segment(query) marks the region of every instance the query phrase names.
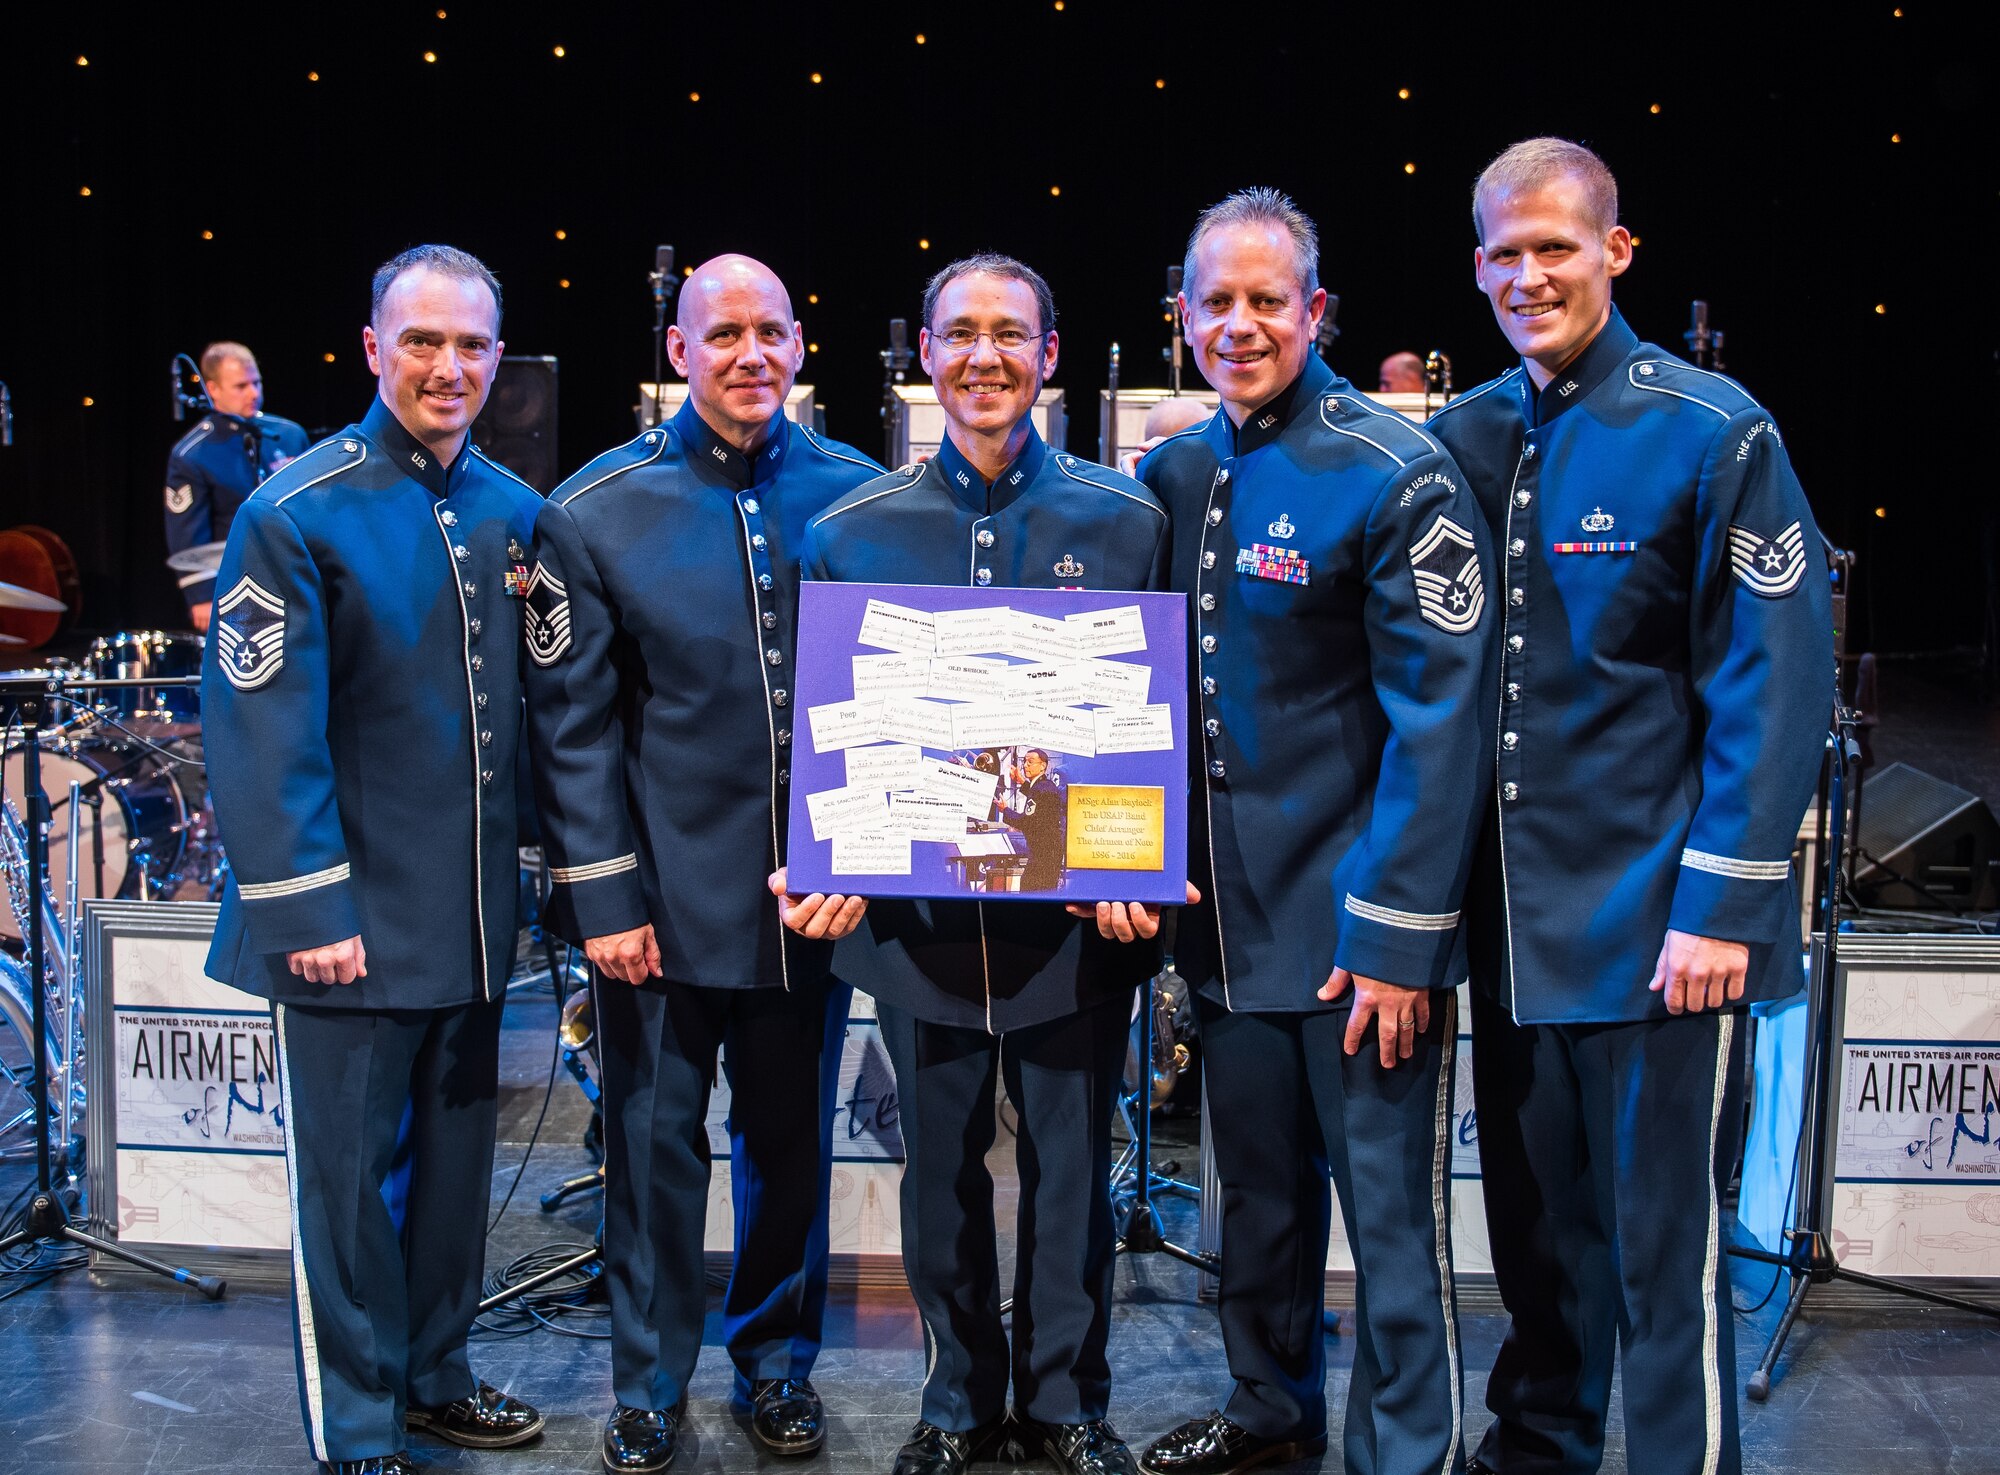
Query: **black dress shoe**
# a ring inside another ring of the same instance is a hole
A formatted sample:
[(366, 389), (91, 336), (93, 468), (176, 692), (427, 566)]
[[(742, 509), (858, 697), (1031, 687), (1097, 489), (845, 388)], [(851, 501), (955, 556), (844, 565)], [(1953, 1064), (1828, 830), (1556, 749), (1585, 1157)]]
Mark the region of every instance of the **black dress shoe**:
[(606, 1424), (602, 1442), (602, 1462), (607, 1470), (617, 1472), (656, 1472), (666, 1469), (675, 1456), (680, 1425), (685, 1416), (686, 1405), (685, 1401), (673, 1408), (650, 1410), (618, 1405)]
[(1005, 1426), (1005, 1418), (997, 1418), (969, 1431), (947, 1431), (921, 1420), (915, 1427), (909, 1439), (897, 1452), (891, 1475), (960, 1475), (993, 1441)]
[(421, 1429), (454, 1444), (474, 1448), (506, 1448), (529, 1441), (541, 1432), (546, 1422), (542, 1414), (529, 1405), (482, 1382), (475, 1394), (439, 1408), (409, 1407), (406, 1413), (406, 1426), (411, 1429)]
[(351, 1461), (323, 1462), (320, 1467), (330, 1475), (418, 1475), (419, 1467), (410, 1461), (406, 1453), (398, 1452), (391, 1455)]
[(1231, 1475), (1269, 1463), (1293, 1461), (1321, 1454), (1328, 1448), (1325, 1433), (1303, 1440), (1269, 1439), (1260, 1437), (1216, 1411), (1204, 1418), (1190, 1420), (1155, 1441), (1140, 1459), (1141, 1469), (1151, 1475)]
[(825, 1442), (825, 1423), (822, 1402), (808, 1379), (759, 1379), (752, 1386), (749, 1422), (754, 1436), (767, 1448), (783, 1456), (807, 1456), (819, 1450)]
[(1138, 1466), (1126, 1444), (1105, 1418), (1074, 1424), (1055, 1424), (1024, 1418), (1016, 1418), (1017, 1439), (1023, 1455), (1030, 1460), (1038, 1453), (1046, 1454), (1065, 1475), (1139, 1475)]

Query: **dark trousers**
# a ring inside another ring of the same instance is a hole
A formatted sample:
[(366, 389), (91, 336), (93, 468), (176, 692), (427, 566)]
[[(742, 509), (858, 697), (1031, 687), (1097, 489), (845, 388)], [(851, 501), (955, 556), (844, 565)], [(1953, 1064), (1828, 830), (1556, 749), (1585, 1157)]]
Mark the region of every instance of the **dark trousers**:
[(1740, 1093), (1740, 1010), (1607, 1025), (1516, 1025), (1503, 1008), (1474, 993), (1475, 1094), (1488, 1228), (1497, 1283), (1511, 1321), (1488, 1384), (1488, 1404), (1495, 1416), (1478, 1454), (1502, 1474), (1597, 1471), (1601, 1462), (1615, 1354), (1622, 1348), (1624, 1417), (1633, 1466), (1650, 1474), (1731, 1475), (1740, 1469), (1731, 1304), (1719, 1201), (1734, 1154)]
[(850, 989), (837, 982), (782, 988), (714, 989), (668, 981), (639, 987), (599, 977), (594, 990), (603, 1075), (606, 1177), (604, 1250), (611, 1311), (614, 1396), (624, 1406), (657, 1409), (679, 1404), (697, 1363), (707, 1302), (703, 1254), (710, 1172), (707, 1110), (720, 1047), (729, 1084), (734, 1263), (723, 1301), (724, 1338), (742, 1396), (757, 1379), (807, 1377), (819, 1351), (826, 1294), (830, 1134)]
[[(439, 1407), (477, 1391), (465, 1347), (480, 1295), (497, 1111), (497, 1055), (502, 1006), (496, 1001), (440, 1010), (374, 1011), (274, 1006), (292, 1207), (294, 1328), (301, 1401), (311, 1453), (321, 1461), (359, 1460), (402, 1450), (407, 1406)], [(401, 1149), (409, 1170), (400, 1231), (384, 1195), (407, 1116)]]
[(1463, 1468), (1461, 1378), (1449, 1238), (1449, 1150), (1456, 1025), (1455, 994), (1433, 993), (1429, 1028), (1417, 1036), (1412, 1058), (1384, 1070), (1371, 1032), (1358, 1055), (1342, 1051), (1348, 1013), (1237, 1013), (1199, 997), (1210, 1134), (1223, 1192), (1219, 1316), (1234, 1389), (1224, 1412), (1261, 1438), (1308, 1440), (1326, 1431), (1323, 1313), (1330, 1173), (1356, 1265), (1354, 1364), (1343, 1428), (1344, 1463), (1351, 1475), (1435, 1474)]
[[(947, 1431), (970, 1430), (1005, 1413), (1011, 1369), (1014, 1410), (1044, 1423), (1079, 1423), (1105, 1416), (1110, 1384), (1107, 1346), (1115, 1238), (1109, 1196), (1110, 1122), (1124, 1058), (1132, 1004), (1128, 995), (1056, 1020), (998, 1035), (933, 1024), (886, 1004), (878, 1005), (882, 1036), (895, 1070), (906, 1163), (900, 1194), (903, 1265), (924, 1326), (927, 1357), (920, 1418)], [(984, 1159), (994, 1143), (996, 1073), (1016, 1109), (1019, 1187), (1011, 1353), (1001, 1314), (993, 1184)]]

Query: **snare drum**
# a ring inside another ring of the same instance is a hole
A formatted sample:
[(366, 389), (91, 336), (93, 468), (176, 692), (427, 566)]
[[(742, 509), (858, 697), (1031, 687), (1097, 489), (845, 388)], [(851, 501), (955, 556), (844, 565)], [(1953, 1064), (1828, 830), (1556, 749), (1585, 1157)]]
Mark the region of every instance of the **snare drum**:
[[(64, 896), (72, 834), (78, 844), (78, 893), (80, 901), (101, 896), (150, 899), (173, 885), (187, 840), (189, 811), (172, 762), (142, 747), (93, 741), (43, 747), (39, 762), (41, 783), (53, 812), (47, 849), (49, 892), (60, 902)], [(0, 777), (7, 800), (23, 812), (23, 757), (16, 752), (6, 755)], [(20, 937), (12, 908), (0, 900), (0, 935)], [(96, 833), (101, 834), (103, 862), (101, 889), (95, 863), (98, 853), (91, 796), (103, 797)], [(70, 797), (71, 783), (83, 784), (83, 803), (72, 831)]]
[[(91, 644), (88, 657), (89, 674), (100, 679), (200, 676), (204, 637), (196, 633), (140, 630), (100, 637)], [(140, 687), (104, 689), (96, 693), (97, 704), (133, 730), (152, 736), (186, 736), (200, 731), (199, 687)]]

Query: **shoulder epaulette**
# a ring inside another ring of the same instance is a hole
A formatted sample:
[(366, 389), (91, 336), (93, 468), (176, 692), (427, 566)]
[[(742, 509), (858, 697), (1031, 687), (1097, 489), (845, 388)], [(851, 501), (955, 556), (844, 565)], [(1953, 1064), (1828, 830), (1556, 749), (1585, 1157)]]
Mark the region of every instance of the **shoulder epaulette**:
[(363, 464), (367, 457), (367, 444), (354, 426), (319, 442), (285, 463), (258, 488), (256, 497), (281, 505), (295, 495)]
[(632, 470), (659, 460), (666, 452), (672, 440), (664, 428), (656, 427), (639, 434), (631, 440), (596, 457), (554, 489), (547, 499), (559, 505), (565, 505), (586, 493)]

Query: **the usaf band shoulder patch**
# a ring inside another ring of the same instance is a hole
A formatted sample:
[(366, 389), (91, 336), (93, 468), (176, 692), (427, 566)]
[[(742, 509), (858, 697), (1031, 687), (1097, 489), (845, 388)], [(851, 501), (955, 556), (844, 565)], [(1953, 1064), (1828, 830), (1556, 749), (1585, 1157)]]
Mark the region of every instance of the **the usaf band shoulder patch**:
[(269, 683), (281, 670), (284, 660), (285, 605), (282, 599), (272, 594), (246, 574), (216, 605), (215, 631), (218, 642), (218, 663), (227, 680), (240, 691), (253, 691)]
[(550, 667), (567, 652), (571, 643), (571, 613), (565, 585), (537, 561), (528, 580), (525, 597), (524, 631), (528, 653), (538, 666)]
[(165, 490), (165, 507), (171, 513), (177, 515), (185, 514), (193, 505), (192, 483), (188, 483), (177, 487), (169, 485)]
[(1441, 513), (1429, 529), (1409, 550), (1420, 612), (1426, 620), (1453, 634), (1465, 634), (1476, 627), (1484, 606), (1483, 578), (1472, 534)]
[(1731, 564), (1737, 578), (1755, 594), (1769, 599), (1788, 595), (1800, 585), (1806, 573), (1806, 550), (1800, 522), (1794, 521), (1773, 539), (1748, 528), (1731, 524), (1728, 535)]

